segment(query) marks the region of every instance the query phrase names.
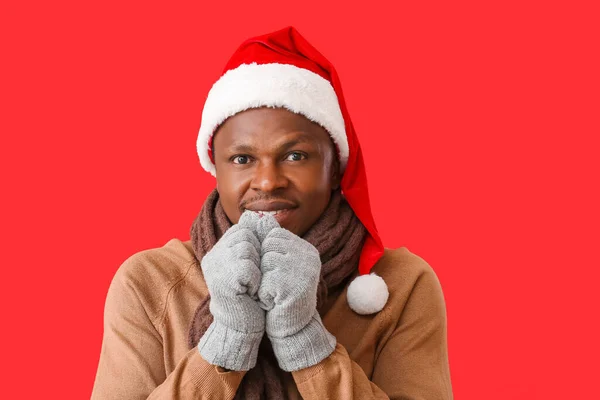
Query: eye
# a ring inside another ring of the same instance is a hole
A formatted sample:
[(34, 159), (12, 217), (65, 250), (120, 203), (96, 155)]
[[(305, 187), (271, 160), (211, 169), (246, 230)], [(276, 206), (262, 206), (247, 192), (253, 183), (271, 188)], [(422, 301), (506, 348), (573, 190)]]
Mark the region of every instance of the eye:
[(236, 164), (247, 164), (250, 160), (248, 156), (244, 155), (239, 155), (241, 156), (236, 156), (232, 158), (232, 161)]
[(286, 160), (293, 161), (300, 161), (304, 159), (306, 159), (306, 155), (302, 153), (298, 152), (292, 152), (287, 156)]

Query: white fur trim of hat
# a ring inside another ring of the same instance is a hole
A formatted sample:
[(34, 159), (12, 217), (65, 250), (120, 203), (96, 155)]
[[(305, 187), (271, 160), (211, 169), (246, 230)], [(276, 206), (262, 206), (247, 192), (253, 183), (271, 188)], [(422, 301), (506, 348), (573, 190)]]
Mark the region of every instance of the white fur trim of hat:
[(330, 82), (312, 71), (292, 65), (275, 63), (265, 64), (244, 64), (223, 74), (210, 90), (205, 103), (197, 143), (197, 151), (202, 167), (214, 176), (217, 174), (209, 155), (209, 142), (215, 130), (228, 118), (245, 110), (261, 107), (280, 107), (304, 116), (323, 127), (329, 133), (339, 152), (341, 171), (345, 169), (349, 154), (349, 149), (343, 117), (336, 94)]

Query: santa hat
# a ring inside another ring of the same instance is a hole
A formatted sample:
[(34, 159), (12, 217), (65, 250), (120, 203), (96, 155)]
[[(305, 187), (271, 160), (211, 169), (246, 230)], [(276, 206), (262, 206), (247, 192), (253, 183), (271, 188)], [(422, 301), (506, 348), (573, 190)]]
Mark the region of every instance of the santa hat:
[(249, 39), (242, 44), (227, 63), (223, 74), (210, 90), (202, 114), (202, 120), (197, 141), (197, 150), (202, 167), (215, 176), (215, 168), (211, 148), (213, 133), (228, 118), (245, 110), (261, 107), (280, 107), (304, 116), (326, 129), (336, 145), (342, 173), (341, 189), (347, 201), (368, 232), (359, 260), (359, 276), (349, 285), (347, 295), (349, 306), (358, 314), (371, 314), (380, 311), (386, 304), (389, 294), (387, 286), (381, 277), (370, 273), (371, 269), (383, 254), (383, 246), (375, 225), (370, 206), (365, 169), (360, 145), (345, 104), (339, 78), (332, 64), (301, 36), (295, 28), (289, 27), (279, 31)]

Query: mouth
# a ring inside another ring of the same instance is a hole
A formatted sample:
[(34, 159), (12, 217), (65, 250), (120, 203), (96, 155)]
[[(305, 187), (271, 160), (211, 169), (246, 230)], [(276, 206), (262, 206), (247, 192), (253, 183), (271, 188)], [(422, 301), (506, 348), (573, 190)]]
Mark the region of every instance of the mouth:
[(267, 201), (263, 200), (259, 200), (247, 204), (244, 210), (249, 210), (258, 213), (260, 217), (267, 215), (272, 215), (282, 227), (290, 225), (290, 219), (298, 207), (297, 204), (284, 200)]
[(286, 222), (287, 221), (288, 221), (291, 215), (294, 211), (294, 209), (289, 208), (287, 209), (283, 209), (270, 211), (264, 210), (250, 210), (257, 213), (258, 213), (260, 217), (262, 217), (266, 215), (269, 215), (274, 216), (278, 223), (283, 227)]

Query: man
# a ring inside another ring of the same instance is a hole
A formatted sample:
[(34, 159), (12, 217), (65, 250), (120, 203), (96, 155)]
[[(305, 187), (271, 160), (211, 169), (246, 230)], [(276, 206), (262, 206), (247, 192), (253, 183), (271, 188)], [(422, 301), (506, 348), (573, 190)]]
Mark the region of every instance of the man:
[(440, 283), (430, 265), (406, 249), (388, 250), (382, 246), (371, 214), (361, 150), (343, 100), (339, 79), (332, 65), (292, 27), (243, 42), (226, 66), (224, 75), (215, 83), (206, 100), (198, 140), (198, 153), (202, 166), (216, 177), (218, 187), (209, 195), (191, 229), (191, 241), (170, 240), (163, 248), (145, 250), (128, 259), (116, 273), (107, 295), (103, 345), (92, 398), (97, 399), (233, 399), (452, 399), (447, 349), (446, 310)]

